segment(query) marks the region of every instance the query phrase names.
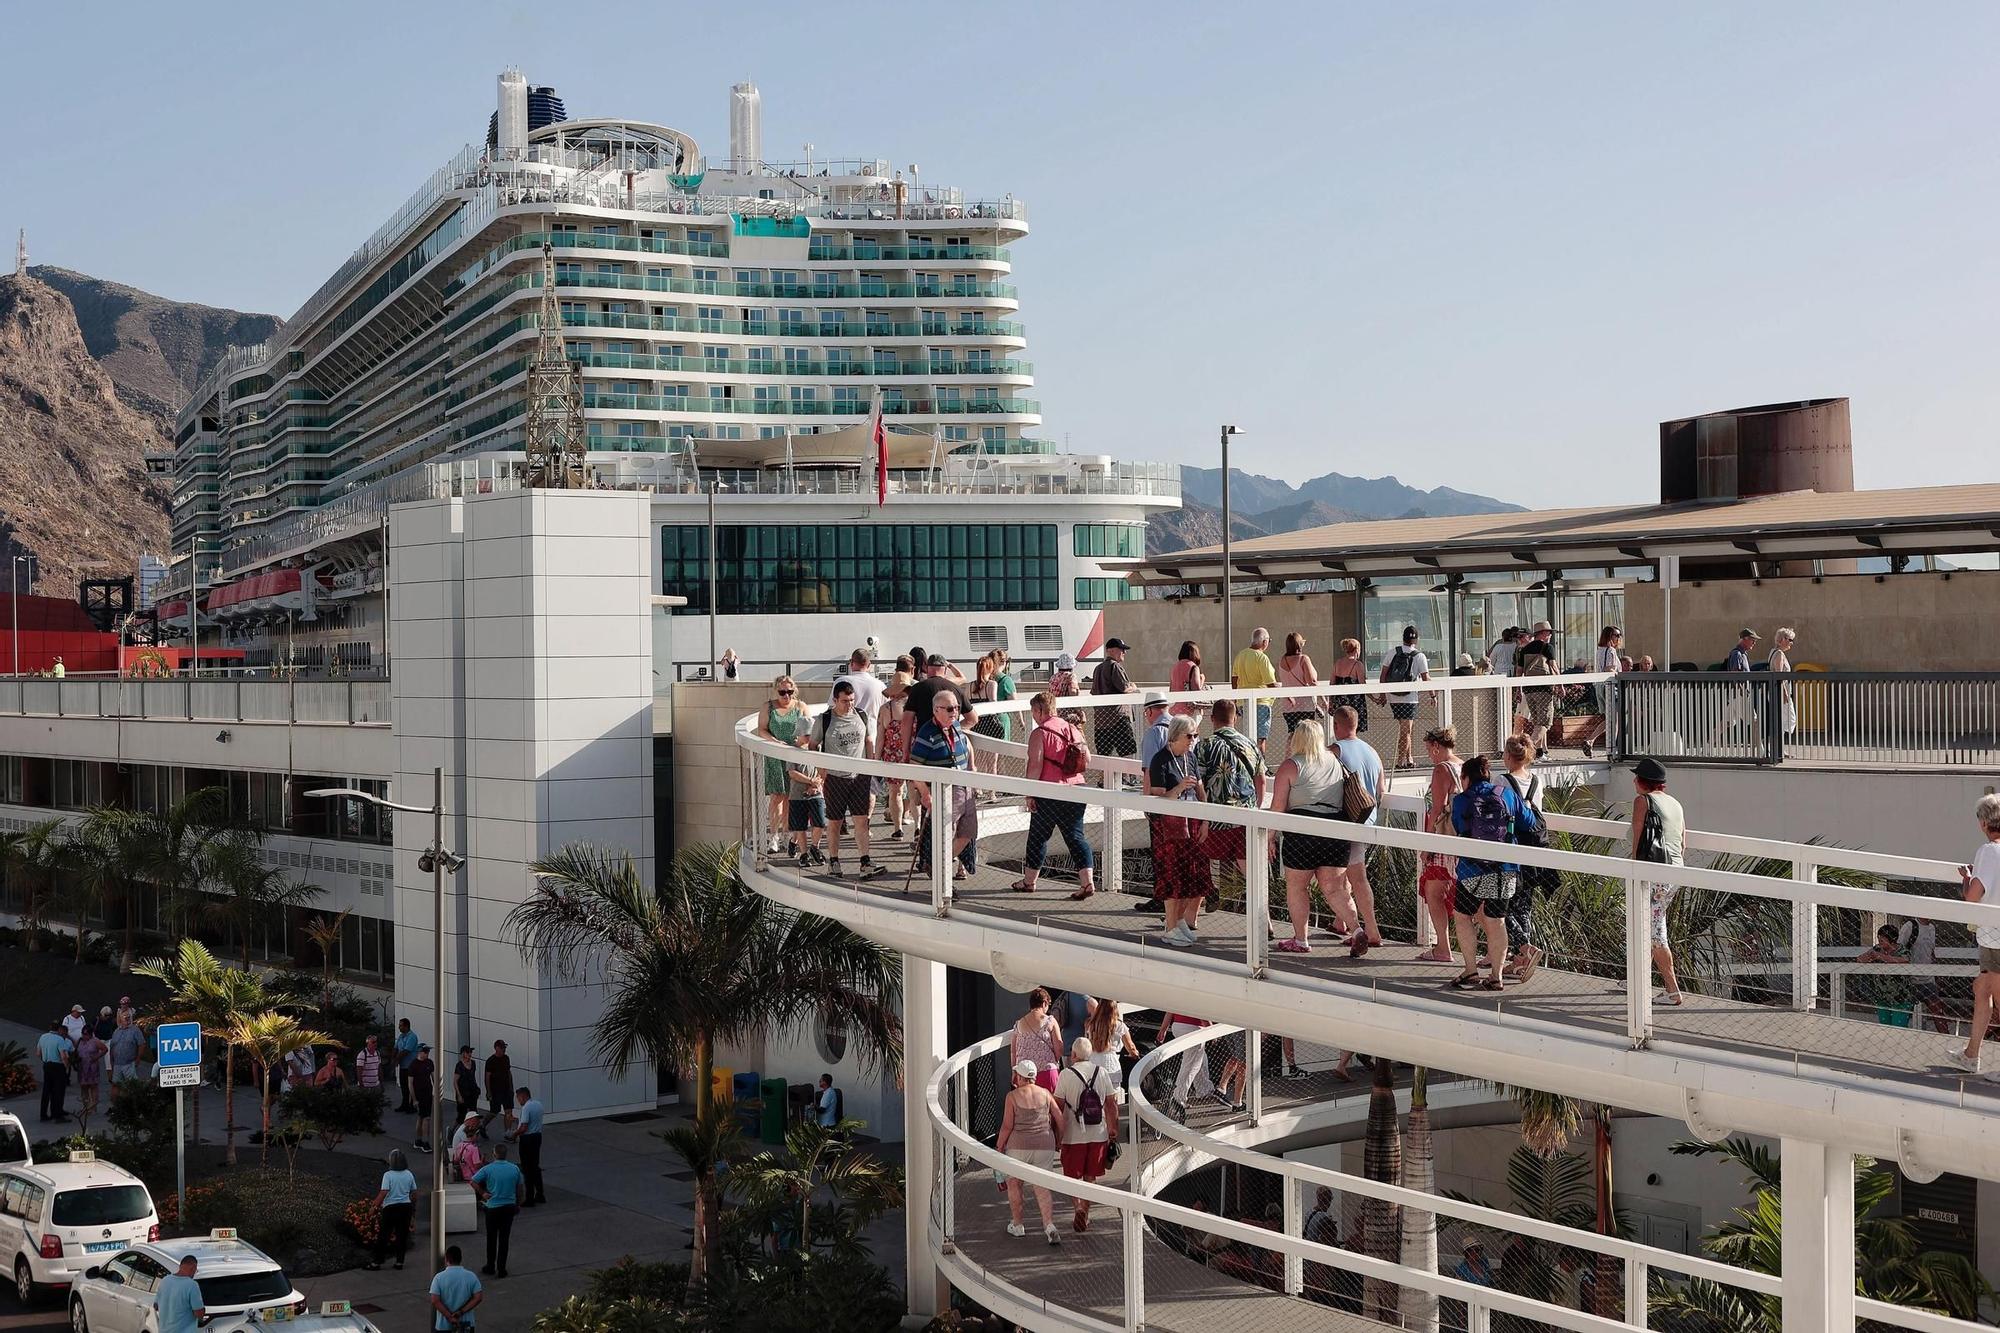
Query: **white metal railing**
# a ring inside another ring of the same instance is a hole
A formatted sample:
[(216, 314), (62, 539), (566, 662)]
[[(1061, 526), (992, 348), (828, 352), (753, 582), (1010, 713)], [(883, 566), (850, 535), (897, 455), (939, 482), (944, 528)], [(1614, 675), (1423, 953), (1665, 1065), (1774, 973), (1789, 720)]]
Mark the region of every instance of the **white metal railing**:
[[(1148, 1282), (1149, 1262), (1173, 1251), (1166, 1233), (1217, 1238), (1252, 1252), (1274, 1252), (1282, 1258), (1277, 1287), (1241, 1280), (1240, 1297), (1292, 1297), (1285, 1327), (1311, 1327), (1318, 1315), (1329, 1329), (1352, 1327), (1353, 1317), (1307, 1295), (1307, 1264), (1464, 1304), (1464, 1329), (1488, 1329), (1495, 1313), (1533, 1322), (1528, 1326), (1597, 1331), (1648, 1327), (1650, 1294), (1675, 1280), (1700, 1279), (1752, 1296), (1785, 1298), (1780, 1277), (1375, 1179), (1264, 1152), (1238, 1127), (1189, 1127), (1155, 1107), (1142, 1089), (1148, 1074), (1177, 1060), (1208, 1059), (1208, 1046), (1243, 1030), (1218, 1024), (1161, 1042), (1135, 1063), (1125, 1084), (1120, 1137), (1125, 1159), (1128, 1185), (1084, 1182), (1006, 1155), (985, 1141), (986, 1128), (998, 1124), (997, 1107), (975, 1114), (972, 1070), (1010, 1045), (1012, 1031), (997, 1034), (951, 1055), (940, 1064), (923, 1090), (937, 1169), (931, 1190), (930, 1244), (940, 1267), (975, 1294), (1018, 1317), (1046, 1316), (1048, 1326), (1137, 1330), (1178, 1328), (1173, 1307), (1180, 1294), (1170, 1277), (1164, 1291)], [(1306, 1198), (1319, 1188), (1432, 1215), (1436, 1229), (1469, 1228), (1598, 1256), (1618, 1273), (1622, 1317), (1603, 1317), (1535, 1296), (1499, 1290), (1403, 1262), (1362, 1252), (1299, 1236)], [(1087, 1310), (1052, 1306), (1044, 1290), (1024, 1280), (1018, 1240), (997, 1235), (964, 1213), (961, 1190), (983, 1191), (986, 1170), (1109, 1211), (1098, 1218), (1121, 1228), (1116, 1259), (1105, 1259), (1102, 1250), (1049, 1252), (1068, 1286), (1100, 1295)], [(1278, 1180), (1283, 1198), (1283, 1228), (1276, 1231), (1160, 1198), (1174, 1181), (1217, 1162)], [(1968, 1333), (1981, 1325), (1865, 1299), (1859, 1312), (1871, 1319), (1924, 1333)], [(1198, 1300), (1224, 1299), (1212, 1267)], [(1147, 1156), (1145, 1129), (1174, 1148)], [(1369, 1098), (1363, 1091), (1351, 1098), (1360, 1119)], [(1246, 1051), (1255, 1052), (1259, 1034), (1250, 1032)]]
[[(1697, 865), (1657, 865), (1582, 851), (1509, 847), (1508, 861), (1584, 877), (1618, 905), (1618, 919), (1589, 922), (1602, 949), (1563, 963), (1600, 998), (1622, 982), (1620, 1029), (1633, 1046), (1711, 1052), (1718, 1039), (1832, 1080), (1894, 1079), (1898, 1096), (1938, 1095), (1960, 1103), (1980, 1086), (1947, 1069), (1957, 1044), (1951, 1036), (1836, 1019), (1820, 1011), (1820, 917), (1829, 909), (1873, 923), (1889, 913), (1963, 925), (2000, 924), (2000, 905), (1819, 882), (1821, 868), (1837, 867), (1866, 876), (1955, 884), (1956, 868), (1944, 862), (1697, 831), (1688, 832), (1687, 852), (1752, 856), (1789, 872), (1767, 875)], [(1330, 836), (1327, 821), (1269, 810), (1167, 801), (1119, 789), (1121, 778), (1137, 768), (1130, 760), (1093, 758), (1106, 787), (1056, 786), (1002, 773), (979, 773), (814, 754), (814, 767), (893, 778), (927, 787), (935, 804), (956, 787), (1009, 801), (1032, 797), (1082, 803), (1102, 845), (1097, 856), (1113, 865), (1137, 845), (1146, 816), (1167, 815), (1244, 828), (1250, 847), (1268, 846), (1272, 835)], [(1762, 969), (1791, 977), (1778, 1005), (1731, 1001), (1677, 1009), (1656, 1004), (1650, 941), (1653, 885), (1739, 908), (1740, 920), (1704, 943), (1731, 964), (1747, 949)], [(1282, 975), (1292, 962), (1269, 947), (1272, 876), (1268, 859), (1252, 854), (1245, 865), (1243, 955), (1236, 965), (1253, 979)], [(1384, 823), (1338, 826), (1338, 837), (1380, 851), (1491, 858), (1493, 844)], [(1471, 714), (1466, 701), (1510, 686), (1476, 677), (1395, 686), (1396, 692), (1425, 694), (1428, 717)], [(925, 884), (934, 914), (949, 914), (956, 892), (946, 830), (939, 821)], [(1102, 733), (1107, 715), (1129, 715), (1142, 699), (1132, 696), (1064, 698), (1060, 704), (1097, 714), (1091, 730)], [(1548, 822), (1555, 831), (1623, 838), (1625, 823), (1556, 815)], [(797, 759), (797, 750), (753, 735), (759, 717), (738, 723), (738, 746), (771, 759)], [(1575, 1019), (1552, 1007), (1535, 1018), (1578, 1033), (1601, 1031), (1601, 1019)], [(748, 846), (762, 856), (765, 831), (763, 801), (751, 800)], [(1385, 806), (1392, 817), (1420, 806), (1422, 797), (1391, 790)], [(1322, 688), (1321, 694), (1376, 693), (1381, 685)], [(1216, 695), (1255, 696), (1256, 690), (1167, 696), (1199, 702)], [(1424, 913), (1417, 912), (1415, 943), (1429, 944)], [(1062, 930), (1060, 917), (1036, 921), (1040, 933)], [(1409, 886), (1384, 884), (1377, 899), (1408, 892)], [(1143, 951), (1156, 947), (1143, 937), (1131, 942)], [(1795, 1021), (1773, 1022), (1775, 1013), (1789, 1013)], [(976, 736), (975, 747), (1000, 748)]]

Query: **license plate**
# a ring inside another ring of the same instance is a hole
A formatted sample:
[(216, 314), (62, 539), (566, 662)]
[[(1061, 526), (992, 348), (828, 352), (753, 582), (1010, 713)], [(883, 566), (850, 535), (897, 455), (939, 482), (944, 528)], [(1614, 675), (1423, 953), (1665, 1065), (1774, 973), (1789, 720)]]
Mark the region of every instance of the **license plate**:
[(124, 1248), (125, 1242), (113, 1240), (87, 1243), (84, 1247), (85, 1253), (98, 1253), (116, 1251)]

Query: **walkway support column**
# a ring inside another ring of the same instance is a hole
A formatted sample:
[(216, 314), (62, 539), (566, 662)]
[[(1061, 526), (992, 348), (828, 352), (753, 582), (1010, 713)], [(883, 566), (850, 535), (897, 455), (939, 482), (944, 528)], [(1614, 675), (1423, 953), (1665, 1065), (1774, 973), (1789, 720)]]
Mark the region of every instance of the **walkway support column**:
[(1785, 1333), (1853, 1333), (1855, 1326), (1855, 1238), (1853, 1162), (1850, 1153), (1815, 1142), (1786, 1138), (1781, 1141), (1782, 1188), (1782, 1327)]
[(907, 1309), (911, 1315), (934, 1316), (949, 1307), (949, 1292), (932, 1253), (930, 1231), (933, 1188), (952, 1189), (953, 1180), (937, 1181), (942, 1165), (937, 1134), (928, 1114), (925, 1091), (946, 1054), (946, 970), (944, 964), (907, 954), (903, 955), (904, 1066), (903, 1077), (906, 1181), (905, 1232)]

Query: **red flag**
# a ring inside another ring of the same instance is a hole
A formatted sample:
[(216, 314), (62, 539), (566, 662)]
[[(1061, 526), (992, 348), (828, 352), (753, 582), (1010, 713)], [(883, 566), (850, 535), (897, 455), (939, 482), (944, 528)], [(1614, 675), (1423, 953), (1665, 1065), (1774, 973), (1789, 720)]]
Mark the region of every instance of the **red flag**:
[(886, 431), (879, 394), (874, 405), (870, 429), (877, 456), (877, 477), (878, 507), (886, 504), (889, 460)]

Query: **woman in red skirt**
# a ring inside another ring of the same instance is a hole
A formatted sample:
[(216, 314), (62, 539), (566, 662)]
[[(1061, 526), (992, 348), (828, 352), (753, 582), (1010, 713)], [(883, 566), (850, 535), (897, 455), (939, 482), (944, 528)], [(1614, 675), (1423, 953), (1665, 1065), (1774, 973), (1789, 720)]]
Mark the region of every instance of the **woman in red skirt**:
[[(1155, 813), (1149, 817), (1156, 897), (1165, 904), (1166, 929), (1161, 942), (1183, 949), (1195, 943), (1194, 922), (1203, 900), (1213, 891), (1208, 855), (1203, 845), (1204, 823), (1199, 820)], [(1198, 801), (1201, 787), (1190, 753), (1197, 733), (1193, 718), (1178, 715), (1169, 721), (1167, 740), (1155, 756), (1148, 771), (1146, 794), (1174, 801)]]

